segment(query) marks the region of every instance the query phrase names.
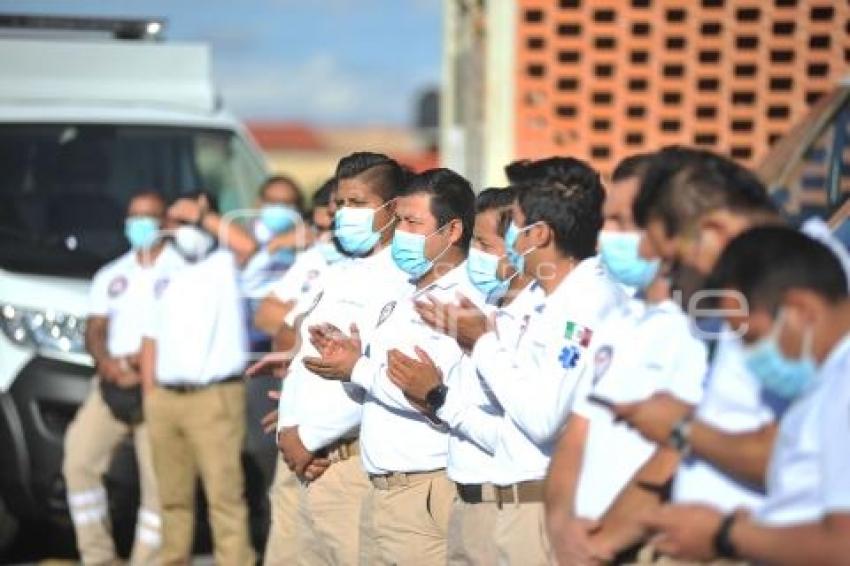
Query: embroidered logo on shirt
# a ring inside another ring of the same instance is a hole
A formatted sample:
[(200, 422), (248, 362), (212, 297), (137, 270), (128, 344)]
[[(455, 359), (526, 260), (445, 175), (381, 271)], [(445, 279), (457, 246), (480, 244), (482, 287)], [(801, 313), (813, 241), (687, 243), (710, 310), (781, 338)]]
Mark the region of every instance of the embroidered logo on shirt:
[(393, 312), (396, 305), (396, 301), (391, 301), (384, 306), (381, 311), (378, 319), (377, 326), (380, 326)]
[(582, 347), (586, 348), (590, 343), (592, 336), (592, 330), (586, 327), (571, 321), (567, 321), (565, 328), (564, 337), (568, 340), (578, 343)]
[(561, 351), (559, 357), (559, 361), (564, 369), (573, 369), (577, 364), (580, 357), (580, 350), (577, 346), (570, 344), (572, 345), (565, 346)]
[(108, 289), (108, 294), (110, 298), (115, 298), (117, 297), (126, 291), (128, 284), (127, 278), (124, 275), (115, 277), (109, 284)]
[(595, 386), (609, 369), (613, 358), (613, 347), (610, 345), (603, 345), (595, 352), (594, 359), (594, 370), (593, 385)]

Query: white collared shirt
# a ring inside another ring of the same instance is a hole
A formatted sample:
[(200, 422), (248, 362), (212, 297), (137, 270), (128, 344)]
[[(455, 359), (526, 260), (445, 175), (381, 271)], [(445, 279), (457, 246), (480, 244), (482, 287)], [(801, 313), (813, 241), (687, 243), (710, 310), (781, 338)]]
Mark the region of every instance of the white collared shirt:
[(294, 306), (287, 314), (283, 322), (292, 326), (298, 315), (306, 311), (312, 304), (316, 297), (322, 290), (327, 280), (332, 278), (331, 267), (337, 265), (355, 261), (351, 258), (343, 257), (331, 264), (326, 261), (318, 246), (324, 243), (319, 243), (298, 254), (293, 265), (270, 289), (270, 294), (284, 302), (294, 301)]
[(285, 380), (279, 408), (278, 429), (297, 425), (300, 438), (307, 449), (314, 452), (341, 438), (353, 435), (359, 426), (362, 412), (363, 392), (358, 386), (324, 379), (307, 370), (303, 363), (304, 357), (320, 357), (319, 353), (310, 342), (309, 326), (330, 323), (348, 335), (351, 323), (357, 324), (363, 344), (367, 344), (377, 323), (384, 304), (390, 300), (410, 295), (414, 289), (407, 275), (397, 267), (392, 259), (390, 249), (386, 248), (372, 256), (352, 260), (327, 271), (323, 290), (316, 296), (299, 327), (301, 346)]
[[(460, 363), (451, 370), (445, 381), (448, 391), (445, 402), (436, 415), (449, 426), (447, 474), (451, 480), (464, 484), (481, 484), (493, 481), (494, 452), (502, 428), (505, 424), (504, 411), (480, 375), (470, 357), (463, 356)], [(502, 316), (517, 316), (543, 302), (545, 296), (538, 284), (531, 283), (517, 295), (511, 303), (498, 310)], [(487, 315), (495, 309), (485, 308)]]
[(615, 421), (611, 411), (587, 401), (587, 395), (593, 394), (616, 403), (628, 403), (643, 400), (660, 391), (666, 391), (694, 406), (700, 401), (707, 362), (705, 345), (691, 334), (688, 316), (671, 300), (655, 305), (649, 305), (638, 299), (632, 299), (625, 308), (613, 310), (593, 337), (588, 364), (584, 368), (572, 412), (590, 421), (576, 490), (575, 511), (577, 516), (595, 520), (603, 515), (619, 493), (658, 447), (624, 423)]
[(196, 263), (190, 263), (172, 275), (170, 282), (158, 296), (146, 327), (145, 336), (156, 340), (156, 378), (160, 384), (204, 384), (220, 380), (242, 372), (247, 360), (247, 345), (241, 299), (237, 281), (238, 276), (235, 258), (229, 250), (217, 249)]
[(429, 295), (442, 302), (455, 302), (458, 292), (480, 307), (484, 304), (484, 297), (468, 279), (464, 262), (429, 286), (404, 299), (389, 302), (383, 307), (379, 323), (367, 347), (366, 354), (357, 363), (351, 377), (352, 382), (362, 387), (366, 392), (361, 429), (360, 443), (362, 460), (366, 471), (371, 474), (430, 471), (446, 467), (448, 444), (447, 426), (435, 425), (410, 404), (401, 390), (391, 382), (387, 374), (387, 354), (392, 349), (397, 349), (407, 356), (418, 358), (413, 348), (417, 346), (427, 353), (444, 375), (448, 375), (464, 356), (455, 339), (431, 328), (424, 323), (414, 308), (414, 301), (424, 300)]
[(143, 335), (143, 329), (155, 300), (155, 294), (162, 292), (169, 283), (171, 276), (178, 270), (184, 268), (185, 262), (170, 244), (165, 244), (151, 266), (140, 265), (137, 256), (138, 252), (131, 250), (101, 268), (94, 276), (89, 293), (89, 315), (109, 318), (107, 348), (111, 356), (116, 357), (138, 353)]
[(850, 334), (847, 334), (834, 348), (819, 370), (810, 389), (794, 401), (782, 417), (768, 468), (766, 481), (767, 495), (763, 505), (757, 514), (758, 521), (772, 525), (787, 525), (819, 521), (830, 513), (850, 513)]
[(519, 327), (515, 317), (497, 316), (497, 330), (480, 337), (472, 352), (473, 361), (505, 412), (505, 424), (501, 430), (495, 450), (494, 483), (505, 485), (544, 478), (557, 437), (567, 417), (582, 368), (587, 361), (587, 350), (594, 330), (610, 308), (623, 304), (626, 298), (621, 288), (605, 273), (595, 256), (581, 262), (541, 304), (533, 306), (519, 317)]
[[(721, 332), (712, 362), (706, 376), (703, 398), (697, 408), (695, 418), (704, 423), (727, 433), (741, 433), (756, 430), (775, 420), (773, 413), (763, 397), (759, 384), (745, 366), (740, 342), (726, 325)], [(758, 509), (764, 496), (752, 487), (722, 472), (707, 462), (693, 455), (681, 462), (674, 481), (672, 496), (674, 501), (684, 503), (704, 503), (713, 505), (729, 513), (739, 507)]]

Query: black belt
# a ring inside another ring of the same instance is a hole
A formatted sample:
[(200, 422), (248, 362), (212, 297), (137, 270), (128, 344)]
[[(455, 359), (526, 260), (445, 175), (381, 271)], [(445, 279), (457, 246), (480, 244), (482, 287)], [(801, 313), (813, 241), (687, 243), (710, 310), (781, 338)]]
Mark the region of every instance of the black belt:
[(183, 383), (173, 384), (168, 384), (160, 383), (159, 386), (170, 391), (181, 393), (189, 393), (198, 391), (219, 385), (240, 381), (243, 379), (242, 374), (236, 374), (212, 382), (200, 384)]

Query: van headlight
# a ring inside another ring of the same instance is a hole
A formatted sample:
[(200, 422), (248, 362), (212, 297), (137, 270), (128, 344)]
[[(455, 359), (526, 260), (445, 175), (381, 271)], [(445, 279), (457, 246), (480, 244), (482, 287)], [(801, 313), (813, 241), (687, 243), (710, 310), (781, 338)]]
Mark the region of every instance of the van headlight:
[(0, 303), (0, 327), (7, 338), (17, 345), (36, 349), (75, 353), (85, 353), (85, 320), (61, 311), (23, 308), (8, 304)]

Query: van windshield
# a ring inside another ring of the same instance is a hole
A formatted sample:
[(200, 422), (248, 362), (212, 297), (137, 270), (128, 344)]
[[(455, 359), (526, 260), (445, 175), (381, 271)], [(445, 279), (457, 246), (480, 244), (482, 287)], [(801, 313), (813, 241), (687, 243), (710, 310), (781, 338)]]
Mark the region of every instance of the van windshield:
[(123, 234), (123, 220), (130, 196), (141, 189), (153, 188), (162, 192), (168, 200), (202, 188), (215, 194), (223, 212), (249, 206), (265, 174), (260, 157), (230, 130), (130, 125), (57, 124), (0, 124), (0, 258), (0, 267), (21, 272), (74, 276), (88, 276), (105, 263), (129, 249)]

